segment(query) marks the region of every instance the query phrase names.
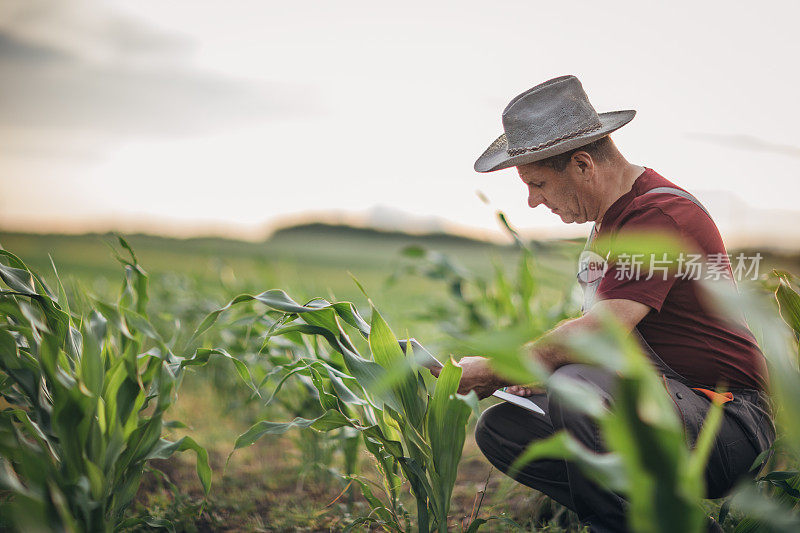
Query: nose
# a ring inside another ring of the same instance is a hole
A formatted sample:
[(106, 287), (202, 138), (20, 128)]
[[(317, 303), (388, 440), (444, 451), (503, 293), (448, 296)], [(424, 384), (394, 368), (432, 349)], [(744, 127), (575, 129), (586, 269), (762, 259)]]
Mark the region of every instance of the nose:
[(541, 194), (537, 192), (532, 189), (529, 189), (528, 203), (529, 207), (534, 208), (545, 202)]

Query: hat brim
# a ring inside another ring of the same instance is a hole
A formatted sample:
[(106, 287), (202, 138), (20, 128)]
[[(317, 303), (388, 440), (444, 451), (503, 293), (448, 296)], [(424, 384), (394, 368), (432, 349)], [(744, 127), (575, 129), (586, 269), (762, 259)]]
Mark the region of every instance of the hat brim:
[(632, 120), (636, 113), (635, 109), (602, 113), (598, 115), (602, 127), (591, 132), (568, 139), (540, 150), (532, 151), (510, 157), (507, 151), (508, 145), (505, 134), (497, 138), (475, 162), (474, 169), (478, 172), (490, 172), (510, 167), (534, 162), (567, 152), (585, 145), (603, 137), (620, 128)]

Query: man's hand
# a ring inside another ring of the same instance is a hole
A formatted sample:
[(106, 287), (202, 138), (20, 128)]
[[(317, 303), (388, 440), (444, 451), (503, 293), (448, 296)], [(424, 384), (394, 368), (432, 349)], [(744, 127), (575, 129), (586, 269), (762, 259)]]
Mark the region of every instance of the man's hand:
[[(626, 329), (631, 330), (652, 310), (648, 306), (631, 300), (619, 299), (601, 300), (586, 314), (581, 317), (565, 321), (535, 342), (529, 343), (530, 356), (535, 358), (552, 371), (563, 365), (576, 362), (564, 347), (564, 339), (597, 329), (601, 321), (599, 315), (609, 313), (616, 317)], [(511, 384), (492, 372), (485, 357), (471, 356), (462, 358), (457, 364), (463, 369), (458, 391), (462, 395), (474, 390), (480, 399), (488, 397), (498, 389)], [(525, 397), (546, 392), (542, 388), (529, 385), (513, 385), (508, 387), (507, 392)], [(429, 369), (434, 376), (438, 377), (441, 371), (441, 367), (434, 367)]]
[(538, 394), (542, 394), (546, 392), (545, 388), (530, 385), (526, 386), (520, 385), (513, 385), (505, 388), (505, 391), (511, 394), (523, 397), (529, 397)]
[[(501, 379), (492, 372), (489, 366), (487, 358), (476, 356), (463, 357), (457, 364), (462, 368), (462, 373), (457, 393), (466, 394), (473, 389), (480, 399), (490, 396), (499, 388), (505, 385)], [(438, 377), (442, 368), (436, 367), (430, 369), (432, 374)]]

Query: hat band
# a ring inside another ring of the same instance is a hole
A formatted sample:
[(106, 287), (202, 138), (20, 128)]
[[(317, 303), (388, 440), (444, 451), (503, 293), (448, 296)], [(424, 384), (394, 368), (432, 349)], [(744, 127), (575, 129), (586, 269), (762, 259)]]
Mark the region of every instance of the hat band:
[(515, 156), (530, 152), (537, 151), (551, 146), (558, 143), (586, 133), (589, 133), (601, 129), (602, 123), (598, 123), (597, 125), (583, 128), (573, 131), (548, 141), (543, 142), (537, 145), (531, 147), (507, 149), (507, 154), (510, 156)]

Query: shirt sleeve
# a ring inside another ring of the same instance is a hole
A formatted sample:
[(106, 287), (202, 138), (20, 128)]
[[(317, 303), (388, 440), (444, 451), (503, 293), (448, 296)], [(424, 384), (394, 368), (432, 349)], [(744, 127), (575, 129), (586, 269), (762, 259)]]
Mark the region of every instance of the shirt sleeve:
[(678, 279), (676, 273), (678, 251), (683, 249), (684, 238), (675, 220), (657, 207), (650, 207), (636, 210), (628, 214), (618, 226), (609, 240), (610, 245), (609, 266), (598, 288), (597, 300), (624, 299), (635, 301), (646, 305), (659, 312), (668, 294)]

